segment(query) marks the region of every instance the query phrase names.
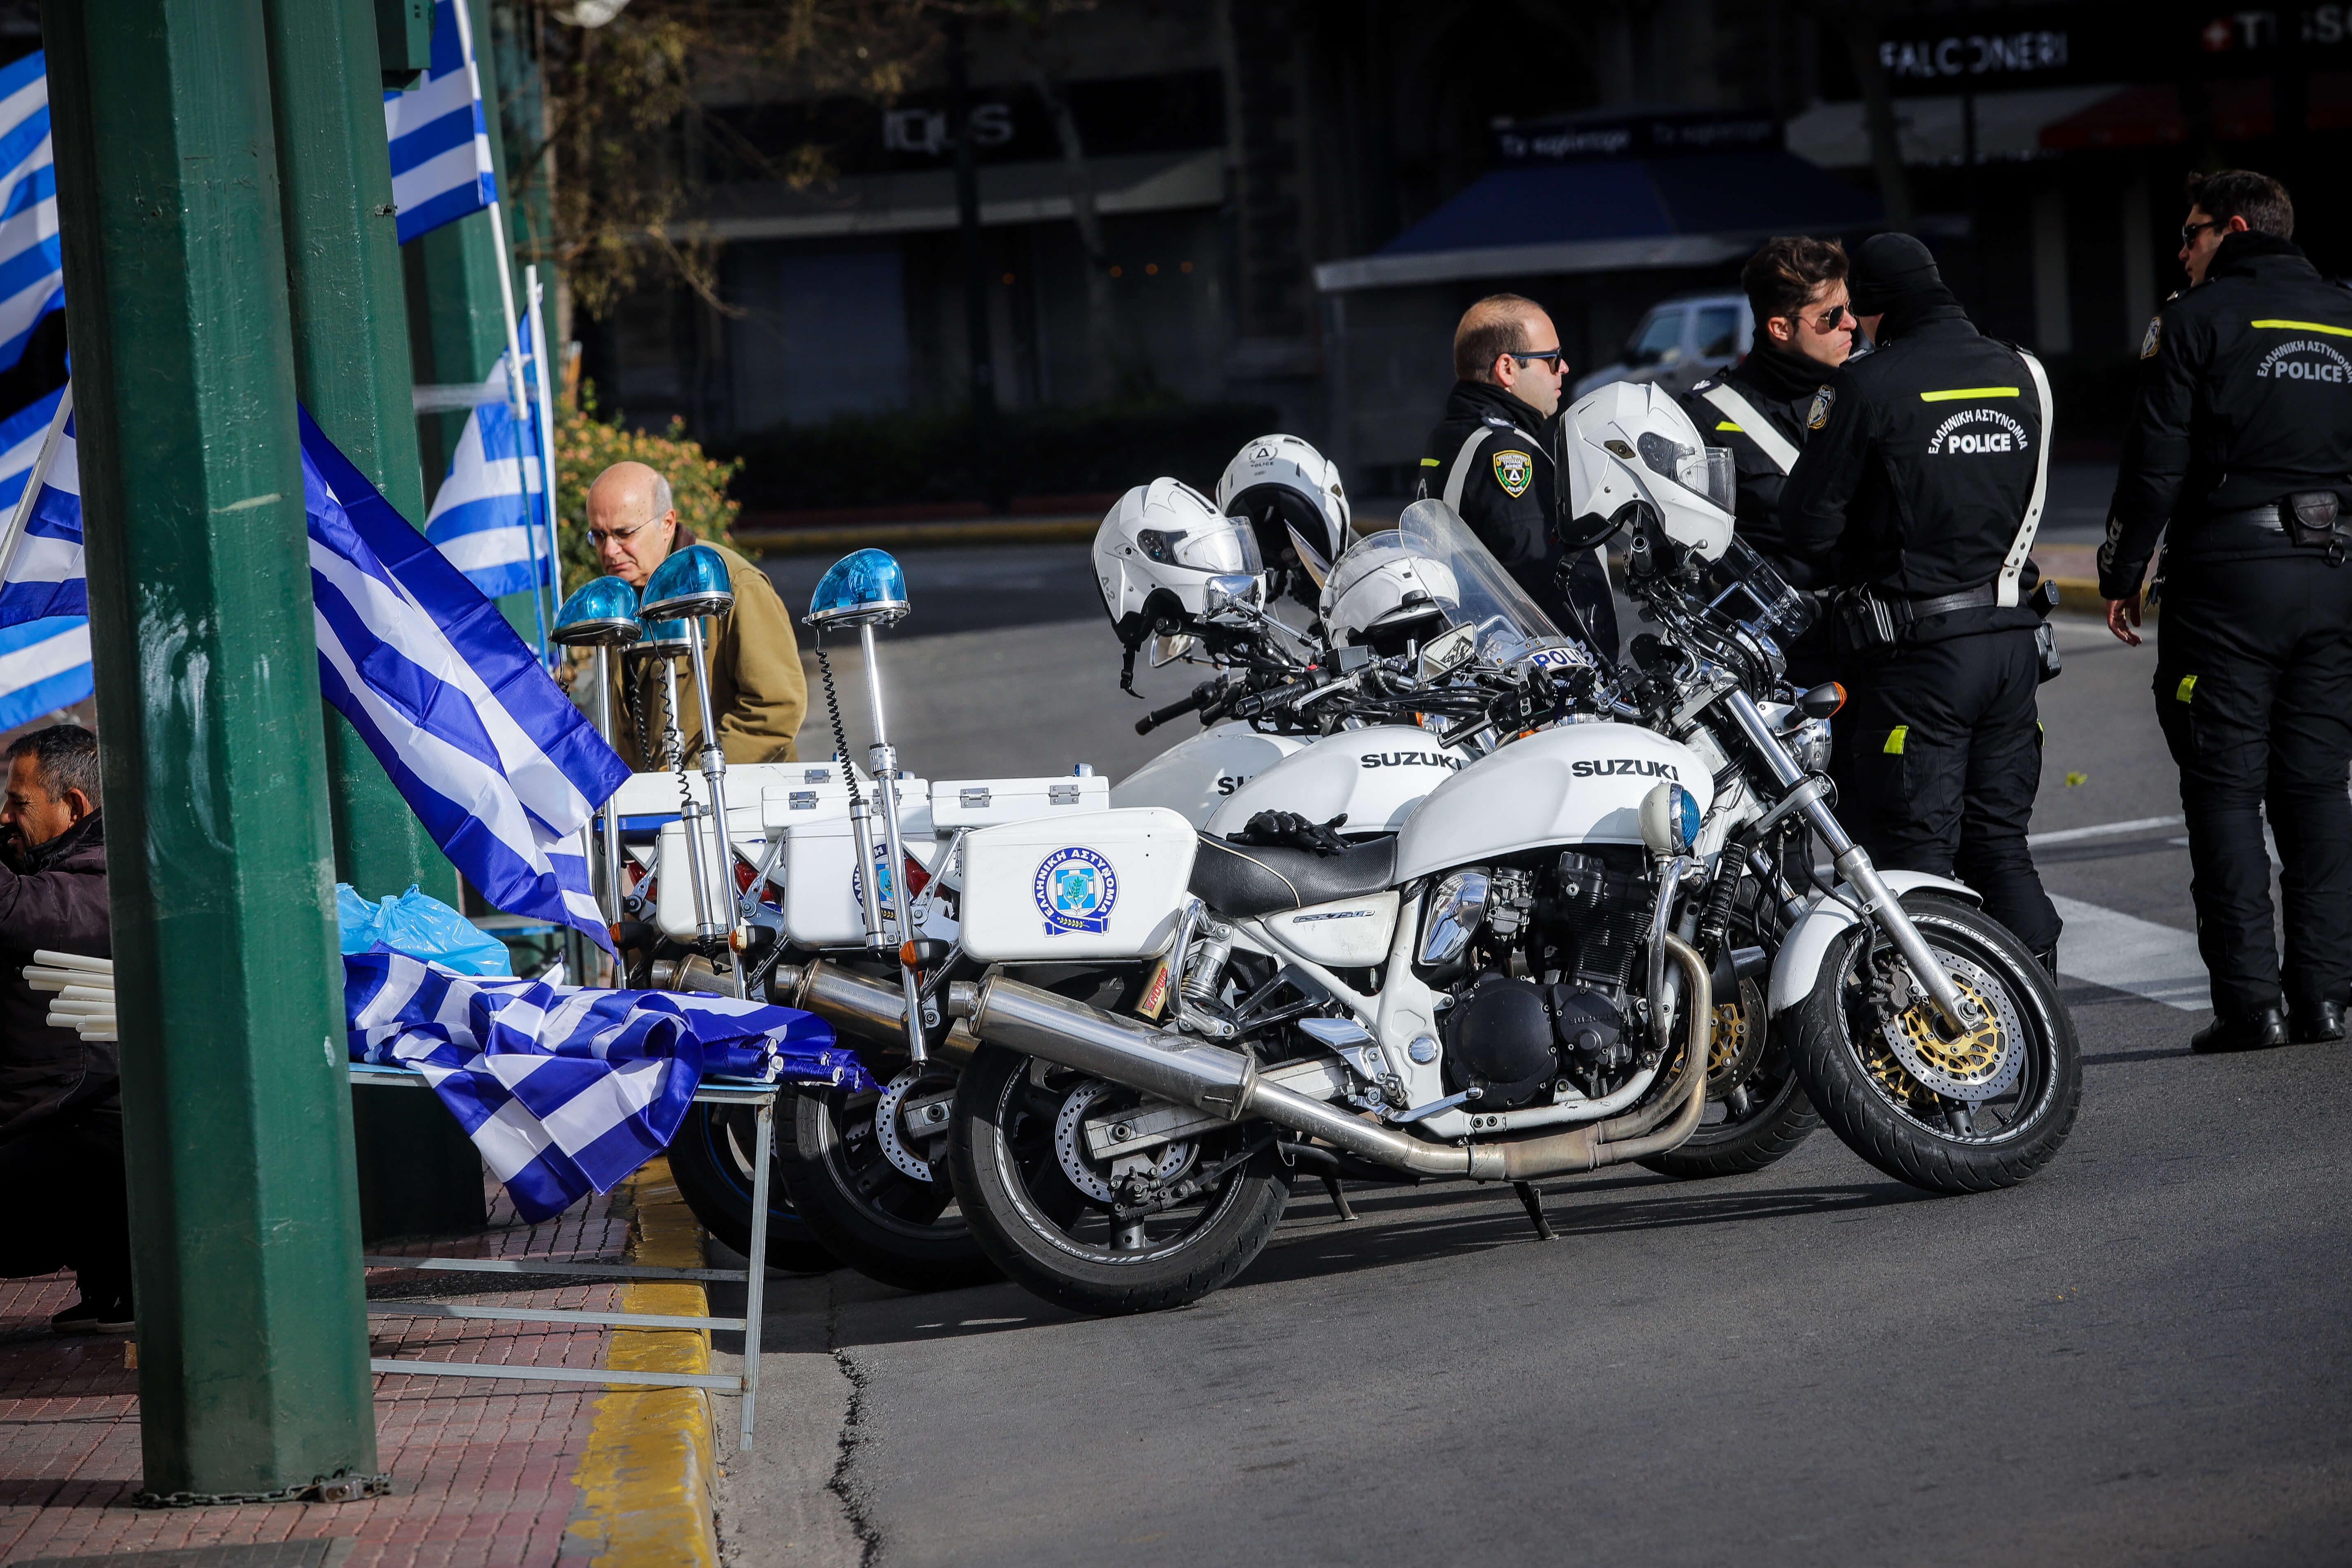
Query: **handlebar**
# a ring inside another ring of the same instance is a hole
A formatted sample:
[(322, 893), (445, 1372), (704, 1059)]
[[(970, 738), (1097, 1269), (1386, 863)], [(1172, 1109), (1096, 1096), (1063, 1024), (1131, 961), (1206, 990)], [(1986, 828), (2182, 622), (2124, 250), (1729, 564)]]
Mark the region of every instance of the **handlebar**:
[(1195, 711), (1221, 697), (1223, 688), (1223, 681), (1211, 681), (1197, 688), (1188, 697), (1151, 711), (1136, 721), (1134, 728), (1137, 734), (1147, 735), (1161, 724), (1188, 713)]

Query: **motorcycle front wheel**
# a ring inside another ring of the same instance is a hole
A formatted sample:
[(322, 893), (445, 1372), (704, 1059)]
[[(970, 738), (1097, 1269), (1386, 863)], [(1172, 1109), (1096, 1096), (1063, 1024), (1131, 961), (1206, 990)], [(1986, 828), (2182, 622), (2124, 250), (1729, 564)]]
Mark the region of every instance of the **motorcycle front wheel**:
[(841, 1261), (886, 1284), (918, 1292), (954, 1289), (987, 1282), (998, 1275), (956, 1203), (946, 1165), (954, 1072), (936, 1063), (900, 1073), (877, 1094), (816, 1086), (803, 1088), (783, 1112), (780, 1163), (795, 1206), (814, 1233)]
[(2078, 1110), (2081, 1085), (2080, 1040), (2046, 973), (2003, 925), (1972, 906), (1937, 895), (1913, 895), (1903, 905), (1955, 984), (1978, 1005), (1980, 1022), (1957, 1038), (1945, 1041), (1937, 1028), (1934, 1003), (1922, 994), (1888, 996), (1880, 976), (1908, 980), (1886, 942), (1875, 946), (1882, 976), (1865, 974), (1865, 932), (1857, 927), (1840, 935), (1825, 955), (1814, 991), (1784, 1016), (1785, 1039), (1798, 1075), (1822, 1117), (1854, 1152), (1891, 1176), (1929, 1191), (1954, 1194), (2017, 1185), (2050, 1161), (2065, 1140)]
[(1139, 1101), (1136, 1092), (997, 1047), (983, 1047), (963, 1071), (957, 1088), (950, 1155), (955, 1191), (982, 1247), (1010, 1279), (1055, 1304), (1095, 1315), (1128, 1314), (1181, 1306), (1223, 1287), (1249, 1265), (1265, 1247), (1287, 1204), (1291, 1178), (1265, 1123), (1226, 1124), (1122, 1159), (1099, 1160), (1090, 1152), (1085, 1125)]
[[(753, 1155), (756, 1149), (756, 1111), (746, 1106), (699, 1104), (690, 1106), (668, 1152), (669, 1167), (682, 1196), (706, 1231), (740, 1255), (749, 1256), (752, 1202)], [(767, 1267), (786, 1273), (817, 1274), (831, 1271), (839, 1264), (795, 1208), (780, 1174), (778, 1155), (772, 1155), (767, 1222)], [(792, 1101), (785, 1098), (777, 1106), (776, 1154), (782, 1150), (782, 1123), (792, 1115)]]

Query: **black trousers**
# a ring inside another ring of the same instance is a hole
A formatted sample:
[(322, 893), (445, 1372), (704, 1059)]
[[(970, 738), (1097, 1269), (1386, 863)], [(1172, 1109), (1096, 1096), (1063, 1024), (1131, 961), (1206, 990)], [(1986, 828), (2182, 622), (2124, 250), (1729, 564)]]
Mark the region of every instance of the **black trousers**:
[[(2159, 723), (2179, 771), (2201, 950), (2216, 1009), (2235, 1016), (2283, 1001), (2299, 1008), (2352, 994), (2352, 800), (2347, 800), (2347, 768), (2352, 768), (2352, 564), (2332, 568), (2315, 552), (2308, 556), (2255, 561), (2175, 563), (2167, 574), (2154, 690)], [(2285, 939), (2284, 974), (2273, 931), (2269, 861), (2263, 832), (2265, 806), (2281, 860)]]
[(1849, 660), (1850, 706), (1832, 724), (1846, 726), (1842, 772), (1857, 797), (1842, 818), (1878, 867), (1958, 878), (1979, 892), (1988, 911), (2036, 953), (2056, 944), (2063, 925), (2041, 883), (2025, 840), (2042, 764), (2042, 742), (2036, 706), (2039, 669), (2032, 630), (2014, 628), (1900, 647), (1884, 658)]
[(0, 1278), (28, 1278), (72, 1268), (85, 1297), (98, 1301), (127, 1300), (132, 1293), (121, 1118), (117, 1111), (87, 1110), (68, 1113), (0, 1144), (0, 1191), (37, 1195), (16, 1205), (9, 1225), (0, 1228)]

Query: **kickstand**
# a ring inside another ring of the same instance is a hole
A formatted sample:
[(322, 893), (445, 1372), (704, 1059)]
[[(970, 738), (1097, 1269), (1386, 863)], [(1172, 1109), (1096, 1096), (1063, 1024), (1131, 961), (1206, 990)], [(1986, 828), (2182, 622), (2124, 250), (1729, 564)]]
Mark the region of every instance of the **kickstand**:
[(1549, 1241), (1557, 1238), (1543, 1212), (1541, 1193), (1531, 1182), (1521, 1181), (1512, 1184), (1526, 1208), (1539, 1240)]
[(1326, 1173), (1322, 1178), (1326, 1190), (1334, 1205), (1339, 1219), (1343, 1222), (1352, 1222), (1358, 1217), (1351, 1209), (1339, 1178)]

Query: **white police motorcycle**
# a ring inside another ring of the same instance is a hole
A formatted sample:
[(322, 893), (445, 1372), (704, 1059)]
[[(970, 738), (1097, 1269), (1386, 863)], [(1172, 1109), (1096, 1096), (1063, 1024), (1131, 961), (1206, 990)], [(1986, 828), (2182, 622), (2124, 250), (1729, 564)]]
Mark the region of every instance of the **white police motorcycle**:
[[(2053, 1156), (2079, 1097), (2079, 1046), (2045, 974), (1959, 883), (1876, 869), (1837, 824), (1822, 781), (1790, 753), (1804, 715), (1759, 704), (1780, 689), (1774, 629), (1793, 631), (1802, 609), (1690, 480), (1700, 443), (1671, 404), (1611, 387), (1580, 423), (1618, 430), (1572, 459), (1596, 529), (1632, 529), (1630, 585), (1661, 627), (1636, 650), (1638, 678), (1598, 685), (1589, 666), (1543, 660), (1544, 628), (1509, 612), (1459, 623), (1472, 658), (1433, 682), (1397, 670), (1432, 707), (1483, 699), (1463, 723), (1519, 737), (1439, 784), (1396, 835), (1330, 854), (1202, 837), (1179, 812), (1150, 806), (977, 830), (961, 844), (960, 946), (984, 976), (946, 984), (945, 1011), (982, 1044), (957, 1080), (949, 1139), (957, 1196), (990, 1257), (1027, 1288), (1076, 1310), (1109, 1313), (1177, 1305), (1230, 1280), (1265, 1243), (1299, 1168), (1369, 1180), (1447, 1176), (1514, 1183), (1542, 1228), (1535, 1181), (1676, 1150), (1698, 1129), (1724, 1038), (1715, 1023), (1718, 981), (1759, 983), (1776, 1035), (1822, 1115), (1857, 1152), (1901, 1179), (1941, 1192), (2019, 1182)], [(1780, 882), (1781, 839), (1803, 825), (1830, 848), (1841, 882), (1808, 899)], [(1423, 502), (1399, 527), (1431, 559), (1467, 559), (1450, 512)], [(1088, 966), (1123, 980), (1085, 999), (1032, 978), (1036, 965)], [(1743, 921), (1774, 938), (1760, 956), (1735, 941)], [(1577, 704), (1601, 704), (1597, 722), (1558, 722)]]

